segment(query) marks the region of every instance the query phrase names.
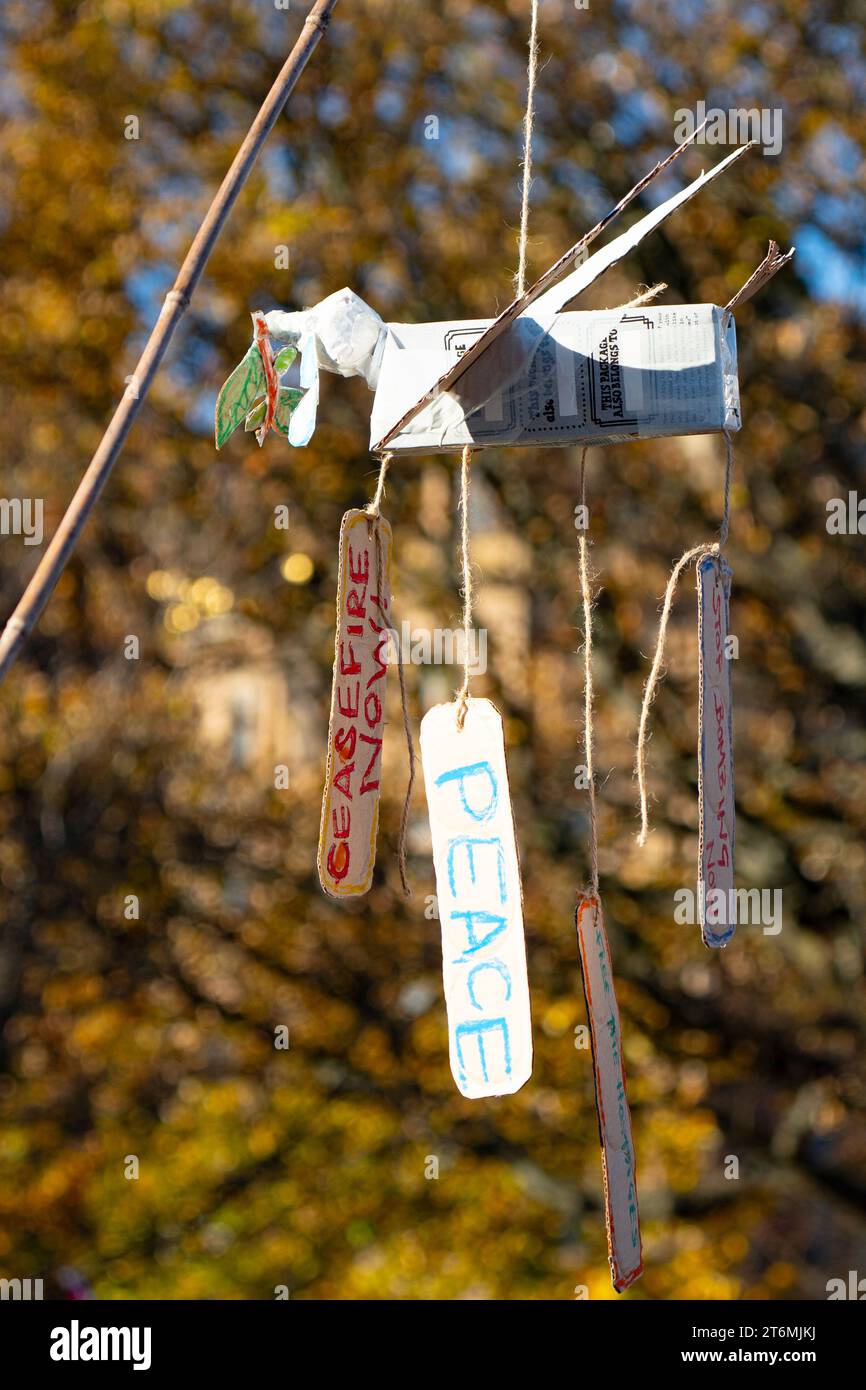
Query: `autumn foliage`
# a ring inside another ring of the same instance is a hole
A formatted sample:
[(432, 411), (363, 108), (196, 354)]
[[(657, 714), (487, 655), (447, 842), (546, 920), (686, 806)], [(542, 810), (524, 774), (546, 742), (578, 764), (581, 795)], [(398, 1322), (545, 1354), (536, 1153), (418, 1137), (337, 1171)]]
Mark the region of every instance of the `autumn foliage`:
[[(320, 893), (316, 869), (341, 513), (369, 501), (376, 471), (367, 449), (370, 395), (363, 381), (326, 377), (315, 440), (298, 451), (272, 430), (261, 449), (239, 429), (217, 455), (212, 435), (215, 392), (250, 345), (250, 311), (309, 306), (346, 284), (396, 322), (491, 316), (512, 298), (528, 9), (521, 0), (343, 3), (241, 198), (98, 509), (32, 641), (0, 692), (0, 1275), (44, 1277), (58, 1294), (74, 1271), (100, 1298), (368, 1298), (609, 1297), (597, 1130), (572, 911), (587, 874), (586, 794), (574, 788), (582, 699), (576, 533), (577, 459), (574, 451), (489, 451), (473, 467), (473, 559), (490, 660), (475, 686), (503, 711), (523, 877), (535, 1051), (533, 1079), (508, 1100), (466, 1102), (449, 1075), (425, 803), (418, 786), (410, 826), (411, 900), (401, 894), (395, 850), (406, 771), (397, 682), (391, 672), (378, 869), (368, 898), (339, 905)], [(784, 891), (781, 933), (746, 926), (718, 953), (673, 919), (674, 891), (694, 884), (697, 840), (695, 596), (689, 580), (677, 601), (649, 752), (654, 831), (638, 849), (633, 744), (660, 599), (672, 561), (719, 526), (724, 450), (718, 437), (655, 441), (592, 451), (588, 463), (591, 557), (601, 591), (595, 613), (601, 883), (622, 1013), (647, 1267), (627, 1299), (826, 1298), (826, 1281), (866, 1267), (863, 884), (866, 873), (866, 580), (862, 536), (827, 533), (827, 501), (862, 490), (866, 399), (862, 218), (864, 35), (843, 4), (782, 0), (740, 7), (545, 2), (529, 252), (532, 273), (542, 272), (673, 144), (676, 111), (699, 101), (784, 111), (782, 153), (752, 152), (599, 285), (587, 308), (622, 303), (641, 284), (668, 282), (663, 301), (727, 303), (776, 239), (796, 260), (737, 315), (744, 427), (737, 441), (730, 545), (740, 883)], [(301, 4), (6, 0), (1, 17), (0, 383), (4, 496), (43, 498), (49, 536), (95, 446), (208, 201), (301, 24)], [(459, 623), (453, 458), (395, 460), (383, 508), (394, 531), (393, 615), (425, 629)], [(412, 721), (460, 683), (453, 667), (408, 666)], [(4, 620), (40, 551), (4, 534), (0, 554)], [(696, 147), (651, 200), (724, 153)]]

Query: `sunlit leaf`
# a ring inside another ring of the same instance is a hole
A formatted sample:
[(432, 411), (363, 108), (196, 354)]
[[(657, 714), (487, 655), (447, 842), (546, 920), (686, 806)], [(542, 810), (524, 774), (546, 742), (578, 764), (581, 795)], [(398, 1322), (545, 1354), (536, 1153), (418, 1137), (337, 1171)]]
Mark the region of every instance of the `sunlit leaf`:
[(288, 369), (297, 357), (297, 349), (291, 345), (283, 348), (276, 356), (274, 364), (276, 372), (280, 375)]
[(216, 405), (215, 420), (215, 439), (217, 450), (222, 447), (234, 431), (244, 420), (257, 396), (265, 389), (266, 383), (258, 347), (254, 343), (220, 390)]
[(257, 429), (262, 423), (265, 417), (267, 402), (267, 397), (261, 397), (254, 405), (247, 415), (245, 421), (244, 428), (245, 432), (251, 432)]
[[(281, 387), (273, 427), (278, 432), (287, 438), (291, 415), (306, 392), (297, 388), (289, 388)], [(266, 414), (267, 400), (265, 396), (255, 403), (245, 419), (245, 432), (255, 431), (263, 422)]]
[(291, 415), (306, 393), (298, 388), (280, 388), (279, 399), (275, 416), (274, 427), (283, 437), (288, 437), (289, 426)]

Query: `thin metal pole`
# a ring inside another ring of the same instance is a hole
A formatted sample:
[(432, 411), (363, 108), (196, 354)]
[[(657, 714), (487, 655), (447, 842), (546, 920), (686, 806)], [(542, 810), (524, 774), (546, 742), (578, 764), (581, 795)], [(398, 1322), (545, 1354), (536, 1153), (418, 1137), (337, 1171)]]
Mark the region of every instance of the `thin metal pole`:
[(299, 77), (326, 30), (337, 0), (315, 0), (293, 49), (270, 90), (233, 161), (191, 245), (132, 376), (97, 449), (45, 553), (0, 637), (0, 681), (5, 677), (37, 621), (69, 559), (80, 534), (112, 470), (173, 335), (183, 315), (234, 204)]

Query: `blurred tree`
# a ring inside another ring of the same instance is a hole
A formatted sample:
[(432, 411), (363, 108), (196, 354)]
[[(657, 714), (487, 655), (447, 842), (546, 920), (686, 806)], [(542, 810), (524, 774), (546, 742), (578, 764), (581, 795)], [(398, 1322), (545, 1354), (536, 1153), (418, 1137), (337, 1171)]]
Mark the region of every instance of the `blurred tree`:
[[(584, 802), (572, 786), (580, 712), (574, 458), (570, 452), (499, 451), (475, 460), (475, 546), (491, 669), (479, 686), (504, 708), (523, 870), (537, 1054), (533, 1082), (507, 1101), (465, 1103), (450, 1082), (422, 795), (415, 804), (412, 902), (402, 901), (393, 855), (406, 757), (392, 731), (377, 884), (366, 901), (340, 909), (319, 894), (315, 869), (340, 513), (369, 497), (368, 394), (362, 382), (326, 380), (319, 432), (305, 452), (237, 437), (216, 457), (210, 432), (214, 393), (249, 341), (249, 309), (311, 304), (345, 283), (397, 321), (491, 314), (512, 296), (528, 4), (359, 0), (342, 6), (231, 222), (112, 482), (25, 656), (3, 688), (0, 988), (0, 1272), (68, 1282), (69, 1268), (100, 1297), (366, 1297), (556, 1297), (609, 1297), (589, 1053), (573, 1046), (583, 1014), (571, 911), (586, 868)], [(863, 4), (772, 3), (576, 6), (544, 0), (529, 267), (538, 274), (673, 144), (678, 111), (698, 103), (782, 112), (782, 153), (753, 153), (599, 286), (594, 303), (618, 303), (639, 282), (668, 281), (670, 301), (725, 303), (762, 257), (769, 236), (799, 245), (797, 261), (739, 315), (744, 426), (738, 445), (730, 555), (740, 656), (734, 673), (741, 882), (784, 890), (784, 929), (775, 937), (744, 927), (718, 955), (673, 921), (673, 891), (693, 881), (696, 850), (694, 610), (680, 597), (650, 755), (655, 829), (647, 851), (634, 847), (633, 735), (659, 598), (672, 558), (718, 525), (723, 455), (717, 439), (650, 442), (593, 452), (589, 469), (593, 554), (602, 585), (596, 635), (603, 889), (620, 985), (648, 1269), (628, 1298), (824, 1298), (826, 1281), (864, 1264), (863, 872), (866, 575), (860, 538), (827, 535), (825, 503), (863, 486), (866, 385), (863, 278)], [(0, 336), (6, 496), (44, 497), (48, 534), (66, 504), (209, 197), (300, 24), (299, 9), (235, 0), (213, 7), (168, 0), (7, 0), (0, 22), (4, 66), (0, 235), (4, 272)], [(395, 464), (386, 505), (396, 534), (396, 614), (418, 624), (450, 625), (459, 607), (451, 522), (451, 459)], [(9, 536), (0, 545), (4, 613), (34, 568), (35, 551)], [(409, 670), (415, 715), (455, 684), (455, 672)], [(683, 159), (691, 171), (722, 153), (697, 150)], [(274, 765), (289, 766), (290, 791), (275, 789)]]

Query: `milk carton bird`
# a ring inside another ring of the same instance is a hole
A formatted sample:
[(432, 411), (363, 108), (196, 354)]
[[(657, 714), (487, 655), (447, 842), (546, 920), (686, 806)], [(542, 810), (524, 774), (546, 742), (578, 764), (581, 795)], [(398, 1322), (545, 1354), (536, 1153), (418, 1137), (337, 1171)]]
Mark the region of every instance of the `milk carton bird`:
[[(373, 393), (370, 446), (373, 453), (454, 452), (464, 447), (590, 445), (640, 438), (738, 430), (741, 425), (733, 306), (648, 304), (641, 299), (613, 310), (565, 313), (566, 307), (675, 212), (752, 148), (744, 144), (587, 259), (586, 248), (655, 176), (683, 151), (681, 145), (633, 188), (619, 204), (496, 319), (415, 324), (387, 323), (349, 288), (339, 290), (308, 311), (254, 313), (252, 345), (218, 394), (215, 441), (219, 449), (241, 423), (262, 443), (272, 429), (297, 448), (308, 444), (316, 426), (319, 368), (345, 376), (362, 376)], [(741, 303), (788, 261), (771, 242), (770, 253), (735, 300)]]

